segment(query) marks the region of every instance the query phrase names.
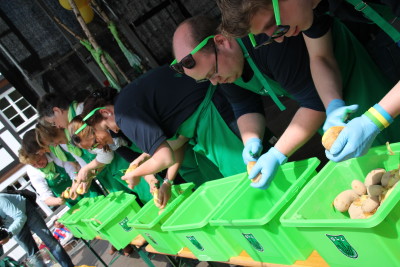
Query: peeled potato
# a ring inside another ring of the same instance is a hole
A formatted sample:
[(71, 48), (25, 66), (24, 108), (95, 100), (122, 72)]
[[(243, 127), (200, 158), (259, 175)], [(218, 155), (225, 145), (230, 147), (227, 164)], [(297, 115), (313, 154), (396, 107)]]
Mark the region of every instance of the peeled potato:
[[(136, 164), (134, 164), (130, 166), (129, 167), (125, 172), (125, 175), (130, 172), (137, 168), (139, 166)], [(127, 179), (126, 182), (127, 183), (128, 183)]]
[(85, 190), (85, 185), (84, 183), (80, 183), (77, 188), (76, 191), (76, 193), (80, 195), (84, 194)]
[[(247, 171), (249, 175), (252, 169), (256, 163), (256, 161), (252, 161), (248, 163), (247, 166)], [(259, 182), (260, 178), (261, 180), (262, 175), (260, 172), (255, 178), (251, 179), (253, 183), (255, 183)]]
[(70, 187), (66, 188), (61, 194), (61, 197), (66, 199), (70, 198)]
[(322, 144), (325, 148), (326, 150), (330, 150), (333, 144), (342, 130), (344, 129), (344, 126), (333, 126), (326, 131), (322, 137)]
[(153, 197), (153, 200), (156, 206), (160, 205), (159, 204), (158, 193), (159, 192), (158, 188), (155, 188), (152, 193)]
[(383, 179), (384, 174), (385, 176), (387, 175), (385, 170), (381, 168), (380, 168), (370, 171), (367, 175), (364, 183), (367, 188), (371, 185), (376, 185), (381, 183), (381, 179)]

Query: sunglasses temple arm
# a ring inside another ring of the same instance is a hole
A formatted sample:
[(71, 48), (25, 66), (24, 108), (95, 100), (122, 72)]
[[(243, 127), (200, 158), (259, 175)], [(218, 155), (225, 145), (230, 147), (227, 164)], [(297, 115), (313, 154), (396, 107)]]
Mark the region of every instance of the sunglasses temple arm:
[(249, 33), (248, 36), (250, 40), (253, 47), (256, 47), (257, 45), (256, 41), (253, 34), (251, 33)]
[(279, 5), (278, 0), (272, 0), (272, 1), (274, 12), (276, 23), (276, 25), (281, 25), (280, 13), (279, 9)]

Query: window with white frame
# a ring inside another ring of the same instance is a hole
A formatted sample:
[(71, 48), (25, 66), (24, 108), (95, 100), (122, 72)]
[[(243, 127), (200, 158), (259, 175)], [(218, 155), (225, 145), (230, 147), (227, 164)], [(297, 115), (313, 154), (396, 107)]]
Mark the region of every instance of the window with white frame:
[(15, 128), (17, 132), (22, 129), (33, 121), (37, 119), (38, 115), (34, 107), (32, 107), (24, 97), (13, 87), (7, 90), (7, 91), (0, 95), (0, 109), (2, 113), (5, 117)]

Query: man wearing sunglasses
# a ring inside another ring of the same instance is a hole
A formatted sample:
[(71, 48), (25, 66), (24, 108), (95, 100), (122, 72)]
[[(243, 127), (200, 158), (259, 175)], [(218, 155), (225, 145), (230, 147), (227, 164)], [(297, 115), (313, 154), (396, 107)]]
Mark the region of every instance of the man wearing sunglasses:
[[(302, 32), (310, 59), (310, 66), (313, 80), (326, 109), (327, 118), (323, 127), (324, 132), (332, 126), (345, 126), (350, 113), (359, 116), (384, 96), (393, 85), (380, 71), (365, 50), (345, 27), (327, 14), (329, 12), (342, 20), (372, 23), (361, 12), (367, 11), (371, 13), (368, 5), (361, 1), (354, 6), (355, 0), (340, 1), (322, 0), (301, 1), (297, 0), (248, 0), (216, 0), (222, 12), (222, 28), (227, 35), (235, 37), (243, 37), (250, 33), (251, 38), (255, 34), (270, 36), (265, 43), (253, 42), (255, 48), (275, 42), (282, 42), (284, 37), (293, 38)], [(375, 57), (386, 62), (383, 63), (386, 74), (392, 74), (392, 83), (398, 81), (398, 73), (393, 75), (396, 65), (391, 62), (399, 49), (393, 41), (390, 48), (380, 44), (378, 49), (374, 50)], [(383, 144), (387, 141), (394, 141), (398, 140), (396, 133), (400, 128), (393, 129), (400, 126), (396, 124), (379, 136), (375, 141), (374, 145)], [(398, 0), (382, 0), (396, 13), (400, 13), (400, 4)], [(363, 146), (363, 138), (352, 138), (352, 144), (347, 144), (347, 150), (354, 150), (358, 147)], [(341, 155), (340, 150), (336, 150), (335, 155), (326, 150), (327, 157), (339, 161), (348, 158), (345, 153)], [(382, 28), (395, 42), (400, 39), (400, 33)], [(383, 59), (378, 56), (387, 51), (392, 51)], [(392, 27), (386, 21), (378, 26)], [(345, 102), (350, 103), (357, 103), (358, 105), (345, 106)], [(369, 128), (365, 131), (375, 131), (379, 128)], [(362, 124), (355, 126), (364, 129)], [(360, 29), (362, 24), (357, 25)]]
[[(219, 83), (233, 106), (245, 148), (243, 152), (243, 159), (246, 164), (250, 161), (258, 161), (248, 177), (253, 178), (261, 171), (263, 178), (257, 183), (251, 183), (253, 187), (264, 189), (268, 187), (278, 168), (282, 164), (299, 148), (313, 136), (325, 119), (324, 108), (313, 83), (309, 69), (309, 63), (307, 53), (297, 53), (298, 48), (307, 51), (304, 42), (300, 36), (285, 41), (281, 44), (273, 43), (260, 49), (254, 50), (249, 38), (238, 40), (226, 37), (218, 33), (218, 22), (206, 17), (199, 16), (187, 20), (180, 25), (175, 32), (173, 41), (174, 51), (177, 60), (170, 64), (172, 68), (197, 80), (209, 79), (213, 84)], [(299, 103), (300, 107), (288, 127), (273, 148), (259, 158), (262, 151), (263, 127), (265, 119), (257, 114), (241, 114), (240, 110), (242, 106), (248, 105), (247, 96), (249, 91), (261, 95), (269, 95), (281, 109), (285, 109), (277, 96), (287, 92)], [(263, 36), (258, 36), (254, 39), (258, 42), (267, 41)], [(284, 88), (285, 92), (279, 87), (278, 82)]]

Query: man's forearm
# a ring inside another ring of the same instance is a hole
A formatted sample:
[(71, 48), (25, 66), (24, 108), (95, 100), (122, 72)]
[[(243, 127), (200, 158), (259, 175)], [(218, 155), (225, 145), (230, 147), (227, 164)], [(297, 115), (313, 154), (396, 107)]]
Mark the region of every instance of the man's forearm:
[(296, 113), (291, 122), (281, 137), (278, 141), (275, 146), (279, 151), (288, 157), (291, 155), (304, 144), (316, 133), (318, 129), (322, 124), (325, 119), (325, 113), (313, 110), (306, 108), (300, 108)]
[(248, 139), (256, 137), (262, 140), (264, 136), (265, 124), (265, 118), (262, 114), (258, 113), (249, 113), (243, 115), (238, 118), (237, 122), (243, 143), (245, 144)]

